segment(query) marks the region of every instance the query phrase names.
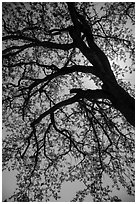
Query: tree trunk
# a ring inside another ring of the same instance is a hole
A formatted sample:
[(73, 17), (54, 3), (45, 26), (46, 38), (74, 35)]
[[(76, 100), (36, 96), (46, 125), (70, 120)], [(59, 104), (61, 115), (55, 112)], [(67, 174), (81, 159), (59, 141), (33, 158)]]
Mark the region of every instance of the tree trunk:
[(110, 95), (110, 99), (114, 107), (122, 113), (122, 114), (127, 120), (131, 125), (135, 126), (135, 102), (134, 98), (129, 95), (123, 88), (116, 83), (111, 82), (111, 77), (109, 81), (108, 79), (105, 84), (107, 84), (107, 87), (106, 85), (102, 88)]
[[(129, 95), (123, 88), (119, 86), (112, 70), (108, 59), (104, 52), (100, 49), (94, 41), (94, 39), (91, 28), (85, 18), (79, 14), (78, 13), (75, 8), (74, 4), (68, 3), (68, 6), (72, 21), (74, 25), (73, 30), (71, 27), (70, 34), (70, 35), (76, 47), (79, 48), (82, 53), (89, 61), (93, 66), (94, 68), (94, 74), (98, 77), (99, 77), (103, 84), (102, 88), (108, 95), (108, 97), (111, 101), (114, 107), (122, 113), (130, 124), (134, 126), (135, 126), (135, 102), (134, 98)], [(80, 33), (84, 33), (87, 43), (85, 43), (81, 37)]]

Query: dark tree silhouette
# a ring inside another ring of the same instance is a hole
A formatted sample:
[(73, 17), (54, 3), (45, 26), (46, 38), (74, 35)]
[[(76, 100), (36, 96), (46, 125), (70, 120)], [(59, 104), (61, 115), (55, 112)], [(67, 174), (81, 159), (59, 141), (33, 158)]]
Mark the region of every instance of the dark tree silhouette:
[[(38, 3), (3, 3), (3, 50), (2, 54), (3, 60), (3, 124), (6, 129), (8, 135), (3, 138), (3, 169), (15, 169), (18, 171), (17, 180), (18, 188), (11, 198), (15, 201), (48, 201), (52, 197), (58, 199), (61, 186), (64, 181), (75, 181), (79, 180), (84, 183), (85, 188), (77, 193), (73, 201), (83, 201), (88, 193), (94, 201), (119, 201), (118, 197), (111, 194), (112, 187), (118, 189), (121, 183), (127, 190), (128, 194), (134, 195), (134, 136), (135, 112), (134, 91), (129, 82), (123, 82), (121, 77), (134, 71), (134, 37), (133, 33), (134, 25), (134, 3), (130, 2), (112, 3)], [(104, 178), (108, 177), (112, 180), (112, 184), (104, 184)], [(97, 87), (92, 89), (84, 85), (88, 81), (89, 86)], [(121, 63), (125, 65), (118, 65), (116, 59)], [(129, 57), (131, 63), (126, 62)]]

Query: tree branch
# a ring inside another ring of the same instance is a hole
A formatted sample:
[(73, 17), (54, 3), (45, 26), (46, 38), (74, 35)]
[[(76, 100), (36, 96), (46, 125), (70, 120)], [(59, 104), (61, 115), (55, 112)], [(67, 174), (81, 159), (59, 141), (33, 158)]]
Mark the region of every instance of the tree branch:
[[(14, 50), (18, 50), (18, 52), (25, 50), (27, 48), (29, 48), (39, 46), (46, 48), (56, 49), (67, 50), (71, 49), (75, 47), (74, 44), (75, 43), (65, 44), (60, 44), (47, 41), (40, 41), (36, 39), (36, 40), (30, 38), (33, 43), (26, 44), (19, 46), (14, 46), (7, 48), (2, 51), (3, 57), (7, 57), (11, 55), (12, 55), (12, 56), (17, 54), (17, 52), (11, 52)], [(20, 36), (21, 37), (17, 36), (15, 37), (14, 35), (14, 39), (24, 39), (24, 37)]]
[(48, 110), (42, 114), (35, 120), (31, 123), (31, 125), (32, 127), (39, 123), (41, 120), (49, 114), (51, 114), (57, 110), (58, 109), (62, 107), (63, 106), (69, 105), (76, 102), (80, 99), (80, 96), (78, 95), (77, 95), (73, 96), (73, 97), (66, 100), (60, 102)]
[(90, 101), (92, 101), (94, 99), (111, 99), (111, 98), (107, 92), (103, 90), (100, 89), (92, 90), (91, 89), (85, 90), (74, 88), (75, 89), (71, 89), (70, 92), (71, 93), (76, 93), (80, 96), (82, 97), (80, 98), (85, 98)]
[[(35, 81), (28, 87), (27, 87), (30, 91), (35, 87), (41, 83), (45, 82), (49, 82), (48, 83), (53, 79), (59, 76), (65, 75), (68, 74), (75, 72), (90, 73), (94, 75), (98, 76), (97, 69), (94, 68), (96, 67), (90, 66), (74, 65), (70, 67), (63, 67), (62, 69), (58, 69), (58, 71), (56, 71), (56, 72), (46, 76), (47, 77), (45, 77), (41, 79), (35, 79), (28, 77), (25, 78), (33, 81)], [(45, 67), (47, 66), (45, 65), (44, 65)], [(38, 89), (37, 91), (39, 91)], [(52, 68), (52, 65), (51, 66)], [(49, 69), (49, 66), (48, 67)]]
[(42, 114), (35, 120), (31, 123), (31, 125), (32, 127), (37, 124), (45, 117), (49, 114), (51, 114), (56, 111), (56, 110), (61, 108), (62, 106), (66, 106), (76, 102), (81, 98), (85, 98), (90, 101), (92, 101), (94, 99), (108, 99), (109, 97), (109, 96), (105, 91), (101, 90), (84, 90), (86, 91), (79, 89), (71, 89), (70, 93), (76, 93), (76, 95), (71, 98), (68, 99), (60, 102)]

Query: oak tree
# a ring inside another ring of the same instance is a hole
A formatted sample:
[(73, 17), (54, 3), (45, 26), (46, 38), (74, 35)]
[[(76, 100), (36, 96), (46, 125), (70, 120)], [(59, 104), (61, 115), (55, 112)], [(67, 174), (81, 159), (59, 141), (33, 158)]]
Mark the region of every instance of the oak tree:
[[(5, 3), (3, 5), (3, 17), (2, 21), (3, 35), (3, 46), (2, 57), (3, 65), (2, 69), (3, 85), (3, 124), (8, 134), (3, 139), (3, 170), (8, 168), (19, 172), (16, 177), (18, 187), (11, 198), (15, 201), (49, 201), (51, 197), (59, 200), (61, 186), (64, 181), (81, 181), (86, 186), (83, 190), (76, 193), (73, 201), (83, 201), (87, 195), (91, 195), (93, 201), (119, 201), (118, 197), (111, 194), (112, 188), (119, 189), (121, 184), (126, 189), (129, 195), (134, 195), (134, 136), (135, 114), (134, 86), (128, 81), (124, 81), (124, 77), (128, 74), (134, 74), (134, 2), (94, 3), (90, 2), (64, 3), (65, 2), (47, 3), (36, 2), (32, 3)], [(108, 177), (111, 179), (111, 184), (104, 183), (104, 179)]]

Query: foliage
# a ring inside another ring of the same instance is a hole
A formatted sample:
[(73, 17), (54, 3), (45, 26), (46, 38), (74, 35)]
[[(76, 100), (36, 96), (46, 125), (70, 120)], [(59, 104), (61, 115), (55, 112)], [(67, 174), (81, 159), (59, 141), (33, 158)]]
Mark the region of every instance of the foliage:
[[(100, 89), (102, 84), (101, 80), (91, 72), (92, 66), (86, 58), (75, 45), (69, 33), (69, 28), (72, 24), (71, 16), (68, 11), (68, 7), (66, 3), (40, 3), (9, 3), (5, 2), (3, 5), (3, 109), (3, 124), (6, 128), (7, 136), (3, 138), (3, 170), (9, 168), (18, 170), (17, 181), (18, 187), (15, 193), (10, 199), (16, 201), (49, 201), (52, 196), (55, 200), (59, 199), (61, 186), (64, 181), (82, 181), (86, 188), (78, 192), (72, 201), (83, 201), (86, 195), (91, 195), (94, 201), (119, 201), (118, 197), (111, 195), (111, 187), (107, 183), (104, 187), (104, 175), (108, 175), (111, 178), (113, 187), (119, 189), (119, 184), (125, 187), (129, 195), (134, 195), (134, 128), (129, 124), (121, 113), (113, 107), (112, 103), (107, 99), (94, 99), (90, 101), (85, 98), (77, 97), (71, 90), (76, 88), (85, 90), (89, 87), (84, 86), (85, 81), (88, 77), (90, 87), (93, 85)], [(134, 91), (130, 83), (121, 81), (121, 77), (134, 72), (134, 35), (133, 31), (134, 25), (134, 3), (130, 2), (98, 3), (79, 3), (75, 4), (79, 13), (84, 15), (90, 26), (96, 43), (105, 53), (112, 63), (112, 68), (118, 82), (131, 96), (134, 96)], [(126, 63), (130, 61), (130, 64), (121, 67), (116, 60)]]

